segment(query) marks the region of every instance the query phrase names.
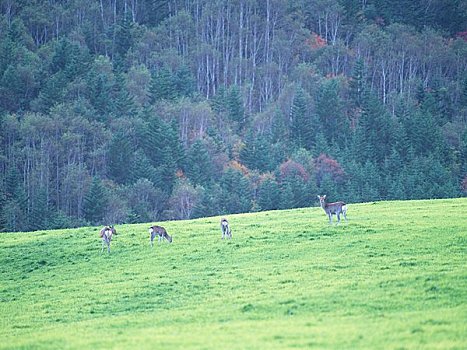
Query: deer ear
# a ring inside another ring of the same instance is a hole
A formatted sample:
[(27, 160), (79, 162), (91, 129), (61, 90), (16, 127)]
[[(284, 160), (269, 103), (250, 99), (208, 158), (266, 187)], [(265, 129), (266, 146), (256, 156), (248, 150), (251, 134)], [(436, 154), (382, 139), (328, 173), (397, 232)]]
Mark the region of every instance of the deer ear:
[(317, 195), (318, 199), (320, 199), (320, 197), (321, 196)]

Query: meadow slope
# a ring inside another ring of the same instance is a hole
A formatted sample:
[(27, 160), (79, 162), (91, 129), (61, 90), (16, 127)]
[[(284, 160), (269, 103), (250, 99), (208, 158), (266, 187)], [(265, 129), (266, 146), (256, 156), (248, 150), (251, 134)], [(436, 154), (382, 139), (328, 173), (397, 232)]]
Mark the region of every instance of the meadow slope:
[(322, 209), (318, 207), (229, 216), (233, 234), (233, 240), (222, 242), (218, 217), (162, 223), (173, 236), (173, 243), (149, 246), (148, 224), (116, 226), (120, 235), (112, 242), (112, 254), (100, 253), (101, 244), (96, 227), (28, 233), (0, 233), (0, 349), (272, 349), (301, 348), (336, 349), (467, 349), (467, 198), (445, 200), (380, 202), (349, 205), (348, 223), (330, 227)]

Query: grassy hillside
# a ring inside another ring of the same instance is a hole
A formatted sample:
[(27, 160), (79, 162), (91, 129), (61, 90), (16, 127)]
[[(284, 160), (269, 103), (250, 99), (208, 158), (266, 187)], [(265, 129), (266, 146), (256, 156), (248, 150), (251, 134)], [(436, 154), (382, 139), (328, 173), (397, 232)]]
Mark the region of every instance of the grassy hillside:
[(0, 233), (0, 349), (16, 348), (53, 349), (114, 348), (162, 349), (175, 348), (218, 349), (351, 348), (366, 349), (467, 349), (467, 259), (467, 198), (453, 200), (384, 202), (349, 205), (348, 223), (330, 227), (321, 208), (314, 208), (229, 216), (234, 238), (228, 242), (220, 239), (219, 218), (162, 223), (173, 236), (174, 243), (149, 246), (148, 224), (118, 226), (119, 236), (113, 241), (111, 254), (101, 254), (97, 227), (28, 233)]

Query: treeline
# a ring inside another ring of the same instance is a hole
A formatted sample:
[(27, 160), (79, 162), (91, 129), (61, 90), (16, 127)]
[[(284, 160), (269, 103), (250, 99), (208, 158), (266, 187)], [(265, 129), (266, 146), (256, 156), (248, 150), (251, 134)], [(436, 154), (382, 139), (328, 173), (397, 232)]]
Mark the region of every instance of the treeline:
[(94, 0), (44, 1), (0, 0), (0, 232), (72, 227), (77, 225), (143, 222), (315, 205), (319, 193), (350, 202), (390, 199), (412, 199), (454, 197), (467, 194), (467, 12), (464, 1), (391, 1), (323, 0), (310, 1), (206, 0)]

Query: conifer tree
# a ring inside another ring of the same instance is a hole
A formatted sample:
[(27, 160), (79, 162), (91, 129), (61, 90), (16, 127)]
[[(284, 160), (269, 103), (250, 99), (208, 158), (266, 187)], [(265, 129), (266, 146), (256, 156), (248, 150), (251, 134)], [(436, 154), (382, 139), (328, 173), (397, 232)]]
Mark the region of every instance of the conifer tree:
[(205, 185), (212, 179), (213, 175), (213, 171), (211, 158), (205, 145), (201, 140), (196, 140), (191, 146), (187, 153), (186, 164), (188, 177), (194, 185)]
[(133, 163), (133, 152), (130, 140), (129, 141), (128, 136), (121, 132), (117, 132), (112, 138), (109, 146), (108, 157), (108, 173), (109, 177), (115, 181), (120, 184), (127, 184), (131, 181), (132, 176), (131, 172), (128, 166)]
[(95, 176), (90, 187), (84, 198), (84, 218), (93, 225), (97, 224), (101, 222), (105, 214), (106, 203), (108, 199), (106, 191), (100, 179)]
[(258, 203), (262, 211), (263, 210), (274, 210), (279, 209), (281, 200), (281, 194), (279, 184), (273, 178), (268, 178), (261, 182), (258, 191)]
[(243, 130), (246, 125), (246, 117), (244, 109), (243, 104), (241, 93), (239, 88), (237, 85), (233, 85), (227, 90), (226, 101), (227, 111), (229, 119), (233, 121), (237, 124), (237, 130), (239, 131)]
[(49, 229), (50, 212), (48, 207), (47, 198), (46, 192), (44, 188), (40, 188), (35, 195), (31, 212), (29, 219), (29, 229), (34, 230), (45, 229)]
[(311, 118), (308, 112), (307, 103), (305, 94), (304, 89), (298, 88), (294, 97), (290, 111), (290, 131), (291, 143), (297, 148), (303, 148), (310, 149), (314, 142), (314, 137), (312, 129), (313, 127)]

